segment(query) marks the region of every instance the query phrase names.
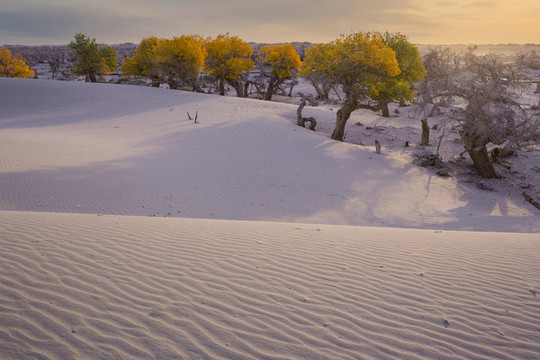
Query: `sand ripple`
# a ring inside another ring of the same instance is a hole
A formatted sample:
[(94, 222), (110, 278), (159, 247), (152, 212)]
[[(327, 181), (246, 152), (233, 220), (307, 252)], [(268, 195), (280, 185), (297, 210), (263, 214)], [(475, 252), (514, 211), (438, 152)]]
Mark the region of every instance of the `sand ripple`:
[(0, 351), (3, 359), (233, 359), (414, 359), (418, 358), (441, 359), (535, 359), (540, 353), (540, 299), (534, 292), (540, 289), (540, 266), (536, 255), (540, 250), (538, 235), (491, 234), (252, 222), (40, 213), (0, 212)]

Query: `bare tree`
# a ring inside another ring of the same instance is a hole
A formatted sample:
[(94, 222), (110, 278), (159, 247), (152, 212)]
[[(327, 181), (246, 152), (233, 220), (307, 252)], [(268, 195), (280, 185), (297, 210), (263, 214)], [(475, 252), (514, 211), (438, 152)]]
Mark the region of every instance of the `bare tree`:
[(439, 48), (435, 48), (429, 50), (422, 58), (423, 65), (427, 71), (426, 75), (419, 84), (418, 89), (419, 98), (418, 101), (423, 104), (432, 104), (436, 106), (440, 105), (443, 106), (451, 102), (452, 94), (452, 86), (459, 71), (461, 62), (461, 57), (457, 54), (453, 52), (448, 48), (443, 49)]
[(452, 95), (461, 98), (467, 102), (466, 106), (458, 109), (455, 114), (464, 147), (470, 156), (476, 169), (482, 177), (491, 178), (499, 177), (488, 154), (487, 145), (491, 143), (498, 146), (505, 145), (500, 157), (512, 153), (514, 149), (524, 145), (540, 142), (540, 126), (538, 115), (528, 113), (519, 101), (519, 94), (523, 87), (522, 78), (513, 67), (504, 63), (498, 58), (493, 55), (477, 56), (469, 52), (463, 56), (463, 65), (453, 82), (447, 85)]

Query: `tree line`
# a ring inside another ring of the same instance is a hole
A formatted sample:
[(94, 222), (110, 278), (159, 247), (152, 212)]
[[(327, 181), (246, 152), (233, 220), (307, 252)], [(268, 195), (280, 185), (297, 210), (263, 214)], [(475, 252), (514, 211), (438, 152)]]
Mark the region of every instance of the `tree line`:
[[(540, 126), (537, 114), (529, 112), (519, 100), (520, 91), (523, 87), (523, 79), (515, 68), (493, 55), (475, 56), (472, 48), (465, 54), (452, 53), (447, 49), (432, 49), (421, 57), (417, 48), (405, 35), (397, 33), (359, 32), (341, 36), (327, 44), (316, 44), (305, 50), (303, 62), (291, 44), (262, 46), (256, 53), (248, 42), (227, 33), (210, 39), (197, 35), (184, 35), (168, 39), (155, 37), (143, 38), (132, 56), (124, 58), (120, 65), (121, 73), (125, 76), (147, 77), (155, 87), (167, 82), (172, 90), (183, 87), (202, 92), (201, 76), (203, 72), (214, 79), (219, 93), (224, 96), (226, 85), (232, 86), (239, 97), (248, 97), (248, 86), (254, 86), (261, 98), (269, 100), (285, 81), (303, 77), (313, 85), (319, 100), (328, 100), (331, 91), (338, 96), (341, 107), (337, 112), (335, 126), (331, 138), (340, 141), (344, 140), (346, 123), (355, 109), (381, 110), (383, 116), (390, 117), (388, 105), (393, 102), (403, 103), (415, 101), (422, 107), (432, 106), (431, 114), (422, 119), (426, 128), (428, 118), (439, 105), (447, 105), (458, 99), (465, 100), (466, 106), (456, 108), (452, 115), (464, 146), (480, 175), (491, 178), (499, 176), (492, 164), (523, 146), (540, 142)], [(72, 74), (85, 76), (87, 81), (96, 82), (98, 77), (118, 68), (115, 48), (101, 44), (83, 34), (77, 34), (68, 46), (78, 55), (72, 70)], [(25, 68), (24, 60), (18, 54), (12, 57), (7, 49), (0, 48), (0, 75), (29, 77), (34, 75), (30, 68)], [(500, 151), (488, 153), (488, 144), (501, 145)], [(257, 79), (250, 78), (249, 73), (256, 65), (259, 74)]]

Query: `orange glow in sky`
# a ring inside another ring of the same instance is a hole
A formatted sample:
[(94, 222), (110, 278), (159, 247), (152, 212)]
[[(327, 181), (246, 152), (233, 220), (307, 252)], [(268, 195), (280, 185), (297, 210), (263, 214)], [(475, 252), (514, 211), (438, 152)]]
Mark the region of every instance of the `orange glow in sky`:
[(287, 42), (298, 41), (325, 42), (333, 40), (340, 35), (358, 31), (400, 32), (408, 36), (412, 42), (424, 44), (459, 44), (540, 43), (540, 0), (521, 0), (517, 1), (499, 0), (476, 1), (472, 0), (380, 0), (376, 1), (358, 0), (226, 0), (153, 0), (94, 0), (90, 2), (78, 0), (50, 0), (37, 3), (33, 0), (4, 0), (0, 12), (0, 44), (36, 45), (41, 44), (66, 44), (79, 32), (85, 33), (104, 43), (138, 42), (145, 36), (170, 37), (185, 34), (199, 34), (205, 36), (213, 36), (228, 32), (247, 41), (264, 42)]

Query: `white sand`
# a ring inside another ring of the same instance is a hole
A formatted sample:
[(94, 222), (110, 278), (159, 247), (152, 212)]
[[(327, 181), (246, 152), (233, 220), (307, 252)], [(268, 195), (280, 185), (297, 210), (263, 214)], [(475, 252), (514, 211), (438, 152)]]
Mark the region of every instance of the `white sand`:
[[(540, 261), (539, 213), (524, 200), (496, 192), (484, 192), (452, 178), (437, 178), (390, 153), (378, 155), (371, 149), (329, 140), (325, 129), (330, 129), (335, 113), (326, 109), (306, 109), (306, 115), (315, 115), (323, 131), (315, 133), (295, 126), (296, 105), (137, 87), (0, 78), (0, 355), (1, 359), (265, 359), (385, 359), (532, 359), (540, 357)], [(199, 125), (186, 119), (199, 110)]]

